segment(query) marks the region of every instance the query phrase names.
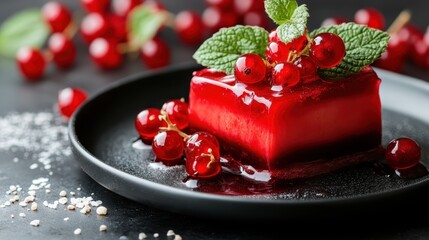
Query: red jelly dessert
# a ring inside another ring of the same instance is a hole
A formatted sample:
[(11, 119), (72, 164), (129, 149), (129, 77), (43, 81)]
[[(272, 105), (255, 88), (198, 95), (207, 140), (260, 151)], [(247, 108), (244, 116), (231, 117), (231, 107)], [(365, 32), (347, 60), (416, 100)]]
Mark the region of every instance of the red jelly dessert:
[(191, 82), (189, 100), (189, 115), (190, 125), (192, 129), (210, 132), (219, 138), (226, 153), (245, 163), (260, 169), (269, 169), (273, 176), (281, 178), (291, 178), (308, 177), (332, 171), (367, 160), (374, 160), (367, 157), (345, 157), (343, 156), (379, 149), (381, 142), (381, 105), (379, 95), (380, 80), (371, 68), (367, 67), (359, 73), (336, 81), (325, 81), (319, 80), (283, 91), (273, 91), (269, 85), (262, 85), (254, 86), (236, 82), (233, 76), (216, 77), (209, 69), (195, 72)]
[(389, 37), (386, 33), (366, 26), (349, 23), (319, 28), (310, 32), (306, 25), (309, 14), (306, 5), (298, 5), (295, 0), (265, 0), (264, 4), (268, 15), (279, 26), (270, 32), (254, 26), (237, 26), (221, 29), (202, 44), (193, 56), (195, 60), (205, 68), (194, 73), (190, 84), (189, 105), (189, 130), (194, 131), (204, 131), (213, 134), (221, 144), (221, 155), (251, 166), (259, 170), (268, 170), (272, 178), (283, 179), (306, 178), (328, 173), (367, 161), (372, 161), (382, 154), (381, 138), (382, 132), (382, 112), (379, 90), (381, 80), (370, 66), (385, 51)]
[[(265, 8), (270, 18), (280, 26), (270, 32), (260, 27), (239, 25), (221, 29), (199, 47), (192, 57), (205, 68), (194, 73), (190, 84), (189, 105), (177, 100), (170, 108), (162, 108), (158, 119), (165, 121), (167, 127), (160, 127), (152, 145), (157, 159), (164, 162), (170, 159), (169, 151), (172, 145), (165, 142), (185, 143), (184, 155), (182, 147), (174, 147), (174, 158), (184, 158), (188, 177), (198, 179), (214, 178), (223, 171), (236, 172), (231, 166), (238, 165), (238, 173), (255, 180), (307, 178), (331, 172), (364, 162), (371, 161), (382, 155), (384, 150), (381, 145), (382, 127), (382, 112), (379, 90), (381, 80), (370, 66), (385, 51), (389, 37), (387, 33), (366, 26), (349, 23), (319, 28), (310, 32), (306, 25), (309, 14), (306, 5), (298, 5), (295, 0), (264, 0)], [(180, 114), (186, 116), (183, 127), (176, 121)], [(176, 137), (168, 137), (167, 132), (177, 132)]]

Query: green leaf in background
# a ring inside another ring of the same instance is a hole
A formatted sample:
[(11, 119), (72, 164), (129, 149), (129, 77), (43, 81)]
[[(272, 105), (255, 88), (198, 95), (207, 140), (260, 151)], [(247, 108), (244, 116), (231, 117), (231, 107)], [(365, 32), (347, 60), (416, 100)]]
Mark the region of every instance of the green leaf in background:
[(269, 17), (275, 22), (280, 25), (284, 23), (290, 19), (294, 11), (298, 6), (297, 2), (294, 0), (265, 0), (264, 4), (265, 6), (265, 10)]
[(162, 26), (167, 22), (168, 18), (168, 12), (161, 10), (156, 10), (150, 6), (142, 5), (133, 9), (128, 18), (127, 26), (128, 26), (131, 42), (132, 47), (139, 47), (149, 40), (153, 38)]
[(304, 35), (305, 31), (307, 27), (307, 22), (309, 15), (308, 9), (306, 5), (304, 4), (299, 6), (299, 7), (295, 9), (290, 19), (278, 27), (277, 30), (278, 35), (281, 40), (286, 43), (290, 42), (294, 39), (300, 36)]
[(350, 23), (346, 23), (346, 24), (324, 27), (314, 30), (311, 34), (312, 37), (320, 33), (327, 32), (333, 33), (338, 35), (343, 39), (346, 49), (346, 54), (341, 63), (337, 66), (333, 68), (319, 70), (319, 74), (323, 77), (332, 79), (344, 77), (350, 74), (356, 73), (362, 70), (366, 66), (371, 64), (380, 57), (385, 50), (390, 37), (386, 32), (367, 27), (367, 26)]
[(221, 29), (210, 38), (205, 41), (197, 50), (193, 56), (198, 63), (206, 67), (216, 70), (225, 72), (229, 74), (233, 74), (234, 65), (237, 60), (242, 54), (251, 53), (255, 53), (261, 56), (265, 56), (265, 51), (268, 41), (268, 33), (264, 28), (253, 26), (245, 26), (237, 25), (237, 26)]
[(17, 51), (23, 46), (30, 46), (39, 48), (43, 46), (50, 33), (49, 27), (45, 23), (42, 17), (40, 9), (29, 9), (18, 12), (4, 21), (0, 27), (0, 55), (11, 57), (15, 57)]

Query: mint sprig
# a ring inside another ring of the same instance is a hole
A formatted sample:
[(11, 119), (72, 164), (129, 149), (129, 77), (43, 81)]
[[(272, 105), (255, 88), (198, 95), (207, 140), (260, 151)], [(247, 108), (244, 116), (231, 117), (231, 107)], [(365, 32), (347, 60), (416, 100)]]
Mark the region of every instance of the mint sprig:
[(290, 19), (284, 23), (277, 27), (277, 33), (279, 37), (283, 42), (287, 43), (300, 36), (304, 35), (306, 29), (307, 24), (307, 20), (309, 16), (308, 10), (307, 6), (304, 4), (296, 8), (293, 13)]
[(386, 48), (390, 37), (387, 33), (363, 25), (359, 25), (352, 23), (345, 23), (347, 24), (336, 25), (327, 27), (323, 27), (315, 30), (309, 34), (313, 37), (318, 34), (324, 32), (330, 32), (339, 35), (344, 41), (346, 49), (346, 54), (341, 63), (337, 67), (326, 69), (319, 69), (319, 73), (322, 77), (332, 79), (345, 77), (346, 76), (361, 71), (364, 67), (369, 65), (379, 58)]
[(263, 57), (265, 56), (265, 51), (268, 41), (268, 33), (264, 28), (253, 26), (245, 26), (237, 25), (237, 26), (221, 29), (210, 38), (205, 41), (197, 50), (194, 54), (193, 57), (198, 63), (202, 65), (218, 71), (223, 71), (229, 74), (233, 74), (234, 65), (237, 60), (242, 54), (255, 53)]
[(297, 2), (294, 0), (266, 0), (264, 4), (265, 6), (265, 10), (269, 17), (275, 22), (280, 25), (288, 21), (292, 16), (295, 10), (298, 6)]
[(130, 45), (134, 48), (137, 48), (141, 46), (156, 35), (160, 28), (166, 23), (168, 19), (168, 15), (167, 11), (163, 10), (156, 10), (151, 6), (144, 4), (133, 9), (127, 19), (127, 27), (130, 31), (129, 32)]

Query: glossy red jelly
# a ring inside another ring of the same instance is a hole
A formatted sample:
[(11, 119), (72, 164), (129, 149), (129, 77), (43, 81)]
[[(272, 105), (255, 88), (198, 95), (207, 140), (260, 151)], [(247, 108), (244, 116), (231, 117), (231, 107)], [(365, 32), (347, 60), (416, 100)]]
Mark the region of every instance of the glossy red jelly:
[(201, 130), (214, 134), (221, 141), (222, 155), (231, 156), (245, 164), (249, 164), (258, 169), (268, 169), (273, 177), (284, 179), (305, 178), (327, 173), (366, 161), (373, 161), (375, 156), (379, 156), (381, 147), (382, 113), (379, 91), (381, 81), (371, 67), (367, 67), (359, 73), (340, 80), (326, 81), (319, 79), (310, 83), (300, 84), (292, 88), (274, 89), (268, 84), (248, 85), (236, 82), (233, 76), (220, 74), (207, 69), (195, 72), (190, 85), (189, 106), (190, 129), (194, 131)]

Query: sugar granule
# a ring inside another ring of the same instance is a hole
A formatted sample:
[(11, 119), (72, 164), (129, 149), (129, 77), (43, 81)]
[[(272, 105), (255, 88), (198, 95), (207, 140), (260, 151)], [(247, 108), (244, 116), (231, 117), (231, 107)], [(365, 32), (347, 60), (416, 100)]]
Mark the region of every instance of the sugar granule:
[[(2, 129), (2, 134), (0, 134), (0, 151), (17, 151), (19, 150), (34, 153), (31, 160), (36, 162), (31, 165), (29, 169), (34, 169), (38, 168), (38, 164), (42, 164), (43, 169), (50, 169), (51, 162), (59, 160), (63, 159), (57, 156), (70, 156), (72, 153), (68, 142), (67, 127), (65, 124), (61, 124), (61, 119), (56, 116), (53, 112), (23, 113), (18, 113), (14, 112), (0, 118), (0, 129)], [(18, 163), (18, 158), (14, 157), (13, 161)]]

